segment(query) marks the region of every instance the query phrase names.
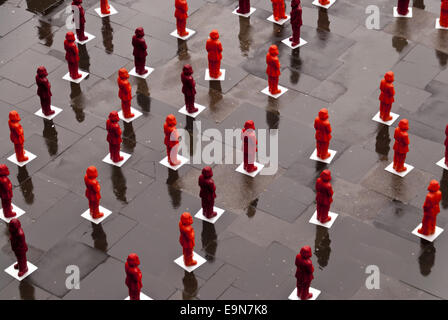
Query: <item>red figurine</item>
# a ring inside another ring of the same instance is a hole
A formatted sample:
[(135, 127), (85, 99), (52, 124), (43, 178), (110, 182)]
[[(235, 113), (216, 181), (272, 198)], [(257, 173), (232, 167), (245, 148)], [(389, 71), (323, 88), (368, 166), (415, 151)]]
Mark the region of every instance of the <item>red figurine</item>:
[(140, 293), (142, 286), (142, 273), (138, 266), (140, 265), (140, 263), (138, 255), (134, 253), (130, 253), (125, 264), (126, 279), (124, 283), (128, 286), (130, 300), (140, 300)]
[(164, 143), (167, 147), (167, 151), (168, 161), (171, 166), (175, 166), (180, 165), (181, 161), (177, 159), (178, 148), (179, 144), (179, 137), (178, 132), (176, 128), (177, 121), (174, 115), (170, 113), (166, 118), (164, 125), (164, 130), (165, 136)]
[(202, 173), (199, 177), (198, 183), (200, 187), (200, 195), (202, 202), (203, 215), (207, 218), (210, 219), (216, 216), (218, 214), (213, 211), (216, 195), (215, 190), (216, 192), (216, 188), (213, 178), (213, 172), (211, 167), (207, 166), (203, 168)]
[(447, 124), (445, 132), (446, 136), (445, 143), (444, 141), (445, 149), (445, 165), (448, 166), (448, 126)]
[(436, 229), (436, 220), (437, 216), (440, 211), (439, 203), (442, 198), (442, 194), (440, 190), (440, 184), (435, 180), (431, 180), (428, 189), (429, 193), (427, 195), (423, 206), (424, 214), (422, 221), (422, 227), (417, 231), (421, 234), (428, 236), (434, 234)]
[(197, 261), (193, 259), (193, 252), (195, 244), (195, 235), (194, 230), (192, 226), (193, 222), (193, 218), (189, 212), (184, 212), (181, 217), (179, 224), (180, 234), (179, 242), (183, 248), (183, 255), (185, 266), (192, 266), (197, 264)]
[(328, 0), (319, 0), (319, 4), (320, 4), (324, 6), (328, 5), (329, 3), (330, 5), (330, 1)]
[(78, 18), (79, 16), (79, 21), (75, 21), (75, 22), (79, 22), (79, 26), (78, 24), (76, 24), (77, 30), (76, 28), (76, 33), (78, 40), (79, 41), (83, 41), (88, 40), (88, 38), (85, 34), (85, 21), (86, 23), (85, 15), (85, 11), (82, 5), (82, 0), (73, 0), (72, 4), (72, 8), (73, 6), (77, 7), (79, 15), (77, 14), (72, 10), (73, 16), (74, 14), (74, 19)]
[(5, 218), (11, 218), (17, 215), (12, 210), (12, 206), (11, 202), (13, 196), (12, 185), (8, 177), (10, 173), (8, 167), (4, 164), (0, 164), (0, 195), (3, 211)]
[(287, 17), (285, 13), (285, 4), (284, 0), (271, 0), (273, 8), (273, 14), (275, 21), (286, 19)]
[(146, 62), (147, 50), (147, 45), (143, 35), (145, 35), (144, 30), (141, 26), (135, 30), (135, 34), (132, 39), (132, 44), (134, 49), (133, 52), (135, 64), (136, 73), (140, 75), (146, 74), (148, 71), (145, 67)]
[(307, 300), (312, 298), (313, 294), (309, 292), (310, 287), (311, 283), (314, 278), (313, 274), (314, 268), (311, 260), (312, 252), (310, 246), (305, 246), (301, 248), (300, 253), (296, 256), (295, 263), (296, 267), (297, 267), (295, 276), (297, 280), (297, 296), (302, 300)]
[(316, 181), (316, 199), (317, 219), (323, 224), (331, 220), (331, 217), (328, 216), (330, 208), (330, 206), (333, 201), (333, 191), (331, 183), (331, 172), (328, 170), (323, 170), (319, 177)]
[(107, 141), (109, 144), (110, 157), (112, 161), (116, 163), (122, 161), (124, 158), (120, 154), (120, 148), (122, 140), (122, 132), (119, 123), (119, 117), (117, 111), (113, 111), (109, 113), (109, 117), (106, 123), (106, 128), (108, 133), (107, 136)]
[(192, 66), (188, 64), (183, 67), (183, 71), (181, 74), (181, 80), (183, 85), (182, 89), (182, 93), (184, 94), (187, 112), (192, 113), (198, 112), (198, 108), (195, 107), (195, 99), (196, 91), (195, 87), (196, 85), (195, 81), (192, 76), (193, 72)]
[(403, 15), (407, 15), (409, 11), (409, 6), (410, 0), (398, 0), (397, 9), (398, 14)]
[(102, 217), (105, 215), (99, 211), (99, 205), (101, 197), (100, 192), (101, 188), (99, 182), (95, 179), (99, 176), (96, 168), (97, 167), (91, 166), (87, 168), (85, 177), (84, 178), (86, 189), (85, 195), (89, 201), (89, 205), (90, 213), (93, 219), (97, 219)]
[(292, 43), (293, 47), (298, 45), (300, 43), (301, 27), (303, 23), (302, 20), (302, 9), (300, 0), (292, 0), (291, 5), (291, 25), (293, 33), (292, 37), (288, 38)]
[(223, 50), (222, 45), (219, 39), (219, 34), (217, 30), (212, 30), (210, 34), (210, 38), (206, 41), (206, 49), (208, 53), (209, 72), (210, 78), (218, 78), (223, 74), (220, 72), (220, 68), (222, 57), (222, 52)]
[(242, 132), (241, 137), (243, 141), (243, 147), (244, 165), (243, 163), (244, 170), (250, 173), (255, 171), (259, 168), (253, 164), (255, 164), (256, 152), (258, 151), (257, 146), (258, 142), (256, 137), (254, 121), (248, 119), (244, 125)]
[(75, 35), (71, 32), (67, 32), (65, 41), (64, 42), (64, 46), (66, 53), (65, 58), (68, 63), (69, 73), (71, 78), (73, 79), (77, 79), (82, 77), (82, 75), (78, 72), (79, 58), (79, 53), (78, 48), (75, 42)]
[(110, 14), (110, 6), (108, 2), (108, 0), (100, 0), (100, 4), (101, 12), (103, 15)]
[(45, 116), (49, 116), (55, 113), (55, 111), (51, 109), (51, 96), (52, 96), (50, 83), (47, 78), (48, 74), (46, 69), (43, 65), (37, 68), (36, 83), (38, 88), (37, 91), (37, 95), (40, 97), (42, 112)]
[(395, 152), (394, 153), (394, 157), (393, 168), (398, 172), (403, 172), (408, 169), (404, 166), (405, 164), (406, 155), (409, 150), (409, 138), (408, 134), (409, 124), (407, 119), (402, 119), (399, 123), (398, 127), (396, 128), (394, 133), (395, 143), (393, 148)]
[(21, 118), (17, 111), (14, 110), (9, 113), (9, 120), (8, 122), (10, 130), (10, 139), (14, 146), (15, 150), (16, 158), (18, 162), (23, 162), (29, 159), (25, 154), (24, 145), (25, 138), (24, 137), (24, 132), (22, 127), (20, 123)]
[(175, 16), (176, 20), (177, 32), (180, 37), (184, 37), (190, 34), (186, 30), (186, 23), (188, 16), (188, 5), (186, 0), (175, 0)]
[(448, 0), (442, 0), (441, 5), (441, 12), (439, 22), (441, 27), (448, 28)]
[(20, 278), (28, 272), (27, 261), (26, 253), (28, 249), (26, 242), (24, 233), (19, 220), (15, 218), (10, 221), (9, 226), (10, 238), (11, 246), (12, 250), (16, 256), (18, 262), (14, 265), (14, 269), (18, 269), (18, 277)]
[(380, 118), (386, 122), (392, 120), (393, 118), (390, 113), (394, 99), (395, 92), (393, 83), (394, 81), (394, 74), (392, 71), (388, 71), (384, 77), (381, 81), (380, 86), (381, 93), (379, 97), (380, 103)]
[(250, 0), (239, 0), (239, 8), (237, 9), (237, 13), (242, 14), (248, 14), (250, 11)]
[(328, 119), (329, 118), (328, 111), (325, 107), (319, 111), (318, 117), (315, 118), (314, 127), (316, 131), (315, 135), (316, 143), (317, 157), (324, 160), (330, 157), (332, 155), (328, 151), (330, 141), (332, 137), (331, 134), (332, 131), (330, 123)]
[(280, 64), (278, 56), (279, 54), (278, 47), (275, 45), (271, 45), (269, 49), (268, 53), (266, 57), (267, 68), (266, 72), (268, 76), (268, 80), (269, 92), (274, 95), (281, 93), (281, 91), (278, 87), (279, 77), (281, 73), (280, 68)]
[(124, 68), (120, 68), (122, 69), (119, 69), (117, 81), (119, 88), (119, 98), (121, 99), (122, 105), (123, 117), (126, 118), (132, 118), (135, 116), (134, 115), (131, 111), (132, 90), (131, 85), (129, 81), (129, 76), (128, 71)]

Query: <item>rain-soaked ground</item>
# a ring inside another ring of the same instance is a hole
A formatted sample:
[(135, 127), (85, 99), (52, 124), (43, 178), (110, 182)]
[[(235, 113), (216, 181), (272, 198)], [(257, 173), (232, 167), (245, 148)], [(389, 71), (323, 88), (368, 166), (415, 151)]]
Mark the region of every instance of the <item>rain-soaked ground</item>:
[[(311, 0), (304, 0), (302, 36), (309, 44), (293, 51), (280, 42), (291, 34), (289, 21), (282, 28), (265, 20), (272, 12), (269, 0), (252, 0), (257, 12), (249, 19), (231, 15), (237, 0), (190, 0), (188, 27), (198, 32), (186, 42), (168, 36), (175, 28), (172, 0), (111, 0), (119, 13), (103, 20), (94, 11), (100, 1), (83, 1), (87, 14), (86, 30), (97, 38), (79, 47), (81, 69), (91, 73), (80, 85), (61, 80), (67, 70), (63, 46), (69, 0), (0, 0), (0, 163), (8, 163), (14, 188), (14, 203), (28, 212), (20, 218), (27, 236), (29, 260), (40, 268), (21, 283), (1, 271), (0, 276), (0, 299), (122, 299), (127, 296), (123, 263), (130, 252), (139, 253), (143, 275), (143, 292), (155, 299), (287, 299), (295, 285), (294, 259), (302, 245), (312, 246), (315, 277), (312, 286), (323, 291), (319, 299), (448, 299), (448, 231), (431, 243), (410, 234), (422, 218), (422, 205), (430, 179), (441, 181), (443, 198), (437, 226), (445, 227), (448, 221), (448, 173), (434, 164), (443, 157), (448, 95), (448, 32), (434, 29), (441, 1), (414, 1), (413, 19), (395, 19), (392, 15), (393, 0), (340, 0), (328, 11), (311, 6)], [(178, 218), (183, 211), (195, 212), (201, 207), (197, 179), (203, 164), (187, 164), (175, 173), (158, 163), (164, 155), (162, 124), (167, 114), (176, 113), (179, 128), (193, 128), (193, 121), (176, 112), (183, 104), (179, 71), (186, 62), (192, 64), (197, 82), (197, 102), (208, 107), (195, 121), (204, 129), (238, 128), (251, 118), (260, 129), (279, 129), (279, 168), (276, 174), (250, 178), (234, 171), (237, 165), (213, 164), (218, 206), (227, 210), (215, 225), (195, 219), (196, 251), (209, 261), (192, 273), (185, 272), (172, 261), (182, 253), (178, 240)], [(107, 154), (105, 119), (109, 112), (120, 108), (116, 78), (119, 67), (133, 68), (131, 40), (134, 28), (144, 26), (149, 49), (148, 64), (156, 69), (146, 80), (131, 77), (134, 96), (132, 105), (144, 114), (131, 124), (121, 123), (124, 133), (123, 150), (133, 155), (121, 169), (100, 161)], [(383, 170), (392, 160), (393, 129), (370, 120), (378, 110), (379, 82), (387, 70), (395, 71), (396, 101), (392, 110), (410, 121), (410, 150), (407, 161), (416, 168), (403, 179)], [(314, 182), (323, 168), (332, 170), (335, 194), (332, 210), (340, 214), (331, 230), (307, 223), (315, 209)], [(332, 149), (339, 151), (330, 165), (322, 165), (308, 159), (314, 147), (313, 119), (321, 107), (328, 107), (333, 131)], [(83, 179), (87, 166), (97, 165), (102, 189), (102, 205), (114, 213), (97, 226), (79, 216), (87, 208)], [(39, 157), (22, 169), (5, 160), (13, 151), (6, 122), (10, 109), (19, 110), (26, 137), (26, 148)], [(227, 79), (221, 83), (206, 83), (203, 78), (206, 61), (205, 40), (213, 27), (220, 31)], [(39, 106), (34, 77), (38, 65), (46, 65), (52, 86), (53, 104), (65, 110), (51, 122), (33, 115)], [(282, 69), (281, 84), (291, 90), (276, 100), (259, 93), (266, 86), (265, 57), (269, 45), (278, 44)], [(8, 240), (7, 226), (2, 222), (0, 264), (2, 270), (15, 261)], [(380, 30), (367, 30), (365, 8), (374, 3), (381, 9)], [(81, 273), (80, 290), (68, 290), (65, 284), (67, 265), (78, 265)], [(377, 265), (381, 272), (380, 290), (368, 290), (365, 285), (368, 265)]]

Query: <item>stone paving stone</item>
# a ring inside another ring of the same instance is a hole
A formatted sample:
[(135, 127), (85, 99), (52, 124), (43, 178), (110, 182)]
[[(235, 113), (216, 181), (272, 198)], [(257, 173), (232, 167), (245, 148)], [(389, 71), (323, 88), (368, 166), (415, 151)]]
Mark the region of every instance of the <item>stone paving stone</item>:
[(0, 82), (0, 88), (1, 100), (11, 105), (15, 105), (29, 98), (35, 94), (33, 89), (25, 88), (19, 85), (14, 83), (7, 79), (2, 79)]
[(400, 79), (400, 81), (409, 85), (422, 89), (424, 89), (433, 78), (439, 73), (439, 69), (430, 66), (412, 63), (411, 62), (401, 61), (395, 67), (391, 69), (395, 74), (396, 79)]
[(0, 11), (0, 20), (3, 22), (0, 26), (0, 36), (3, 37), (10, 32), (33, 17), (33, 14), (23, 9), (12, 6), (8, 4), (5, 4)]
[(204, 286), (201, 287), (198, 294), (198, 299), (216, 300), (228, 287), (241, 272), (241, 271), (229, 265), (225, 265), (219, 269), (212, 278), (207, 281)]

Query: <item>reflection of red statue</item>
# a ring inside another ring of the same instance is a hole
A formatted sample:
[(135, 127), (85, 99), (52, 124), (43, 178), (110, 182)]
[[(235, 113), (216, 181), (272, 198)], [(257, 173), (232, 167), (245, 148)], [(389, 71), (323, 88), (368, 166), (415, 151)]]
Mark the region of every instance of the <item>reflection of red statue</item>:
[(79, 57), (79, 53), (78, 48), (75, 42), (75, 37), (73, 33), (74, 32), (67, 32), (65, 41), (64, 42), (64, 46), (66, 53), (65, 58), (68, 63), (68, 67), (70, 76), (73, 79), (77, 79), (82, 77), (82, 76), (78, 71)]
[(242, 14), (246, 14), (250, 12), (250, 0), (239, 0), (239, 9), (238, 7), (237, 13)]
[(275, 21), (286, 19), (287, 17), (285, 13), (285, 4), (284, 0), (271, 0), (273, 8), (273, 14)]
[(168, 161), (171, 166), (175, 166), (180, 165), (181, 161), (177, 159), (178, 148), (179, 142), (179, 137), (178, 132), (176, 128), (177, 121), (174, 115), (170, 113), (166, 118), (164, 125), (164, 130), (165, 136), (164, 143), (167, 147), (167, 151)]
[(20, 115), (14, 110), (9, 113), (9, 120), (8, 122), (10, 130), (10, 140), (14, 145), (17, 162), (21, 162), (26, 161), (29, 159), (26, 155), (25, 157), (24, 142), (25, 142), (24, 133), (23, 129), (20, 123)]
[(98, 177), (98, 173), (96, 167), (92, 166), (87, 168), (85, 177), (84, 178), (86, 189), (85, 195), (89, 201), (89, 205), (90, 213), (93, 219), (97, 219), (102, 217), (105, 215), (99, 211), (99, 205), (101, 197), (100, 192), (101, 188), (99, 182), (95, 179)]
[(16, 216), (16, 213), (12, 211), (12, 206), (11, 202), (13, 196), (12, 185), (8, 177), (10, 173), (8, 168), (5, 164), (0, 164), (0, 195), (3, 211), (5, 218), (10, 218)]
[(444, 141), (445, 149), (445, 163), (448, 167), (448, 126), (447, 124), (445, 132), (446, 136), (445, 143)]
[(206, 49), (208, 53), (209, 73), (211, 78), (218, 78), (223, 74), (220, 72), (220, 68), (222, 57), (222, 52), (223, 50), (222, 45), (219, 39), (219, 34), (217, 30), (212, 30), (210, 34), (210, 38), (206, 41)]
[(125, 264), (126, 279), (124, 283), (128, 286), (130, 300), (140, 300), (140, 293), (142, 286), (142, 273), (138, 266), (140, 265), (140, 263), (138, 255), (134, 253), (130, 253)]
[(10, 221), (9, 226), (10, 238), (11, 246), (12, 250), (16, 256), (18, 262), (14, 266), (14, 268), (19, 270), (18, 277), (21, 277), (28, 272), (26, 252), (28, 251), (28, 248), (26, 242), (24, 233), (19, 220), (15, 218)]
[(385, 74), (384, 79), (381, 80), (380, 87), (381, 93), (379, 97), (380, 103), (380, 118), (386, 122), (392, 120), (392, 116), (390, 116), (390, 113), (394, 99), (395, 92), (393, 83), (394, 81), (394, 74), (391, 70)]
[(393, 148), (395, 152), (394, 157), (393, 168), (398, 172), (402, 172), (408, 169), (404, 166), (407, 152), (409, 151), (409, 142), (410, 144), (408, 133), (409, 125), (407, 119), (402, 119), (399, 123), (398, 127), (396, 128), (394, 133), (395, 143)]
[(144, 38), (145, 33), (144, 32), (144, 28), (140, 27), (135, 30), (135, 34), (132, 39), (132, 44), (134, 49), (133, 52), (135, 64), (136, 73), (140, 75), (142, 75), (148, 72), (145, 67), (146, 61), (147, 51), (147, 47), (146, 42)]
[(431, 180), (430, 185), (429, 183), (428, 189), (429, 193), (427, 195), (423, 206), (424, 214), (422, 221), (422, 227), (417, 231), (421, 234), (428, 236), (434, 234), (436, 229), (436, 217), (440, 211), (439, 202), (441, 201), (442, 195), (439, 183), (435, 180)]
[(312, 281), (314, 278), (313, 274), (314, 268), (311, 260), (312, 252), (310, 246), (304, 246), (300, 251), (300, 253), (296, 256), (295, 263), (296, 267), (297, 267), (295, 276), (297, 280), (297, 296), (302, 300), (306, 300), (312, 298), (313, 294), (308, 292)]
[(326, 159), (332, 155), (328, 151), (330, 141), (332, 137), (331, 134), (332, 131), (330, 123), (328, 119), (329, 118), (328, 111), (325, 107), (319, 111), (318, 117), (315, 118), (314, 127), (316, 131), (315, 136), (316, 140), (316, 144), (317, 156), (321, 159)]
[(267, 68), (266, 72), (268, 76), (268, 80), (269, 92), (274, 95), (282, 92), (278, 88), (279, 77), (281, 73), (280, 68), (280, 64), (278, 56), (279, 54), (278, 47), (275, 45), (271, 45), (269, 49), (268, 53), (266, 57)]
[(403, 15), (407, 15), (409, 11), (409, 6), (410, 0), (398, 0), (397, 9), (398, 14)]
[(439, 19), (440, 25), (441, 27), (448, 28), (448, 0), (442, 0), (441, 4), (441, 8), (440, 21)]
[(250, 173), (255, 171), (259, 168), (253, 164), (255, 164), (256, 152), (258, 151), (257, 146), (258, 142), (256, 137), (255, 128), (254, 122), (251, 120), (247, 120), (242, 131), (241, 136), (243, 140), (243, 150), (244, 162), (243, 166), (246, 171)]
[(179, 241), (183, 249), (183, 254), (185, 266), (192, 266), (197, 264), (197, 260), (193, 260), (193, 252), (195, 244), (195, 235), (194, 230), (192, 226), (193, 220), (192, 216), (188, 212), (184, 212), (181, 216), (180, 223), (179, 221), (180, 237)]
[(122, 136), (121, 138), (122, 132), (119, 123), (119, 117), (117, 111), (110, 112), (109, 117), (106, 123), (106, 128), (108, 133), (107, 136), (107, 141), (109, 144), (110, 157), (112, 161), (116, 163), (122, 161), (124, 158), (120, 154), (120, 147), (122, 140)]
[(110, 5), (108, 4), (108, 0), (100, 0), (100, 4), (101, 12), (103, 15), (108, 14), (110, 14)]
[(300, 0), (292, 0), (291, 5), (291, 14), (290, 12), (291, 20), (291, 25), (293, 33), (292, 37), (288, 39), (292, 42), (292, 46), (296, 46), (300, 43), (300, 39), (301, 27), (303, 23), (302, 20), (302, 9)]
[(129, 75), (126, 69), (124, 68), (120, 68), (122, 69), (119, 69), (117, 81), (119, 88), (119, 98), (121, 99), (122, 105), (123, 117), (126, 118), (130, 118), (134, 117), (134, 115), (131, 111), (132, 90), (131, 85), (128, 79), (129, 79)]
[(216, 216), (218, 214), (213, 211), (216, 196), (215, 192), (216, 188), (213, 178), (212, 180), (213, 173), (212, 168), (208, 166), (203, 168), (202, 173), (199, 177), (198, 183), (200, 187), (200, 196), (202, 200), (202, 204), (203, 214), (206, 218), (210, 219)]
[(49, 116), (55, 113), (55, 111), (51, 109), (51, 96), (52, 96), (50, 83), (47, 78), (48, 74), (46, 69), (43, 65), (37, 68), (36, 83), (38, 88), (37, 91), (37, 95), (40, 97), (42, 112), (45, 116)]
[(195, 86), (196, 85), (195, 81), (192, 76), (193, 72), (192, 66), (188, 64), (183, 67), (183, 71), (181, 75), (181, 80), (183, 85), (182, 89), (182, 93), (184, 94), (187, 112), (192, 113), (198, 112), (198, 108), (195, 107), (195, 97), (196, 93)]
[(328, 170), (323, 170), (319, 177), (316, 181), (316, 197), (317, 219), (322, 223), (326, 223), (332, 219), (328, 215), (330, 208), (330, 206), (333, 201), (333, 191), (331, 183), (331, 172)]
[(82, 0), (73, 0), (72, 5), (78, 8), (79, 18), (79, 26), (76, 20), (74, 19), (77, 19), (77, 15), (72, 9), (72, 12), (74, 15), (73, 21), (75, 22), (77, 28), (76, 29), (76, 34), (79, 42), (80, 41), (84, 41), (88, 39), (88, 37), (86, 37), (84, 33), (85, 29), (85, 22), (86, 22), (84, 9), (82, 6)]
[(328, 0), (319, 0), (319, 4), (320, 4), (325, 6), (329, 4), (331, 2)]
[(188, 16), (188, 5), (186, 0), (175, 0), (175, 16), (176, 20), (177, 32), (180, 37), (184, 37), (188, 35), (190, 33), (186, 31), (186, 23)]

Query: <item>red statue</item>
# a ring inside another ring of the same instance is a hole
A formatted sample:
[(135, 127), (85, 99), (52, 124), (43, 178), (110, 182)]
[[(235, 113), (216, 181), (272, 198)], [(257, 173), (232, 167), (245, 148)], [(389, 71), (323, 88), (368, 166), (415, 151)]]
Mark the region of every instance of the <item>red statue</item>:
[(193, 219), (189, 212), (184, 212), (181, 216), (180, 223), (179, 221), (180, 237), (179, 241), (183, 249), (183, 254), (185, 266), (192, 266), (197, 264), (197, 261), (193, 259), (193, 252), (195, 244), (195, 235), (194, 230), (192, 226), (193, 222)]
[(18, 277), (21, 277), (28, 272), (27, 261), (26, 253), (28, 249), (26, 242), (24, 233), (19, 220), (15, 218), (10, 221), (9, 226), (10, 238), (11, 246), (12, 250), (16, 256), (18, 262), (14, 265), (14, 269), (19, 269)]
[(410, 143), (408, 134), (409, 124), (407, 119), (402, 119), (399, 123), (398, 127), (396, 128), (394, 133), (395, 143), (393, 148), (395, 152), (394, 153), (394, 157), (393, 168), (398, 172), (403, 172), (408, 169), (404, 166), (407, 152), (409, 151), (409, 143)]
[(174, 115), (170, 113), (166, 118), (164, 125), (164, 130), (165, 136), (164, 143), (167, 147), (167, 151), (168, 161), (171, 166), (175, 166), (180, 165), (181, 161), (177, 159), (178, 148), (179, 144), (179, 137), (178, 132), (176, 128), (177, 121)]
[(314, 127), (316, 131), (315, 137), (316, 139), (316, 143), (317, 157), (324, 160), (330, 157), (332, 155), (328, 151), (330, 141), (332, 137), (331, 134), (332, 131), (330, 123), (328, 119), (329, 118), (328, 111), (325, 107), (319, 111), (318, 117), (315, 118)]
[[(77, 7), (79, 15), (79, 21), (74, 21), (78, 18), (78, 14), (72, 10), (72, 12), (74, 16), (73, 20), (76, 24), (77, 30), (76, 28), (76, 33), (78, 40), (79, 41), (83, 41), (88, 40), (88, 37), (84, 35), (85, 29), (85, 21), (86, 23), (85, 15), (85, 11), (83, 7), (82, 6), (82, 0), (73, 0), (72, 4), (72, 8), (73, 6)], [(79, 26), (78, 24), (77, 22), (79, 22)]]
[(446, 136), (445, 143), (444, 141), (445, 149), (445, 165), (448, 166), (448, 126), (447, 124), (445, 132)]
[(140, 75), (144, 75), (149, 71), (145, 68), (147, 52), (147, 47), (146, 42), (144, 38), (145, 33), (144, 32), (144, 28), (140, 27), (135, 30), (135, 34), (132, 39), (132, 44), (134, 48), (133, 52), (135, 64), (136, 73)]
[(140, 263), (138, 255), (134, 253), (130, 253), (125, 264), (126, 279), (125, 282), (129, 290), (129, 294), (130, 300), (140, 300), (140, 293), (142, 286), (142, 273), (138, 266), (140, 265)]
[(64, 42), (64, 46), (66, 53), (65, 58), (68, 63), (69, 73), (71, 78), (73, 79), (77, 79), (82, 77), (82, 75), (78, 72), (79, 58), (79, 53), (78, 48), (75, 42), (75, 35), (71, 32), (67, 32), (65, 41)]
[(242, 14), (248, 14), (250, 11), (250, 0), (239, 0), (239, 7), (237, 11), (237, 13)]
[(296, 267), (297, 267), (295, 276), (297, 280), (297, 296), (302, 300), (307, 300), (312, 298), (313, 294), (308, 292), (312, 281), (314, 278), (313, 274), (314, 268), (311, 260), (312, 254), (311, 248), (309, 246), (305, 246), (301, 248), (300, 253), (296, 256), (295, 263)]
[(16, 158), (18, 162), (23, 162), (29, 159), (25, 154), (24, 145), (25, 138), (24, 137), (24, 132), (22, 127), (20, 123), (20, 117), (17, 111), (14, 110), (9, 113), (9, 120), (8, 122), (10, 130), (10, 139), (14, 146), (15, 150)]
[(222, 57), (222, 52), (223, 50), (222, 45), (219, 39), (219, 34), (217, 30), (212, 30), (210, 34), (210, 38), (206, 41), (206, 49), (208, 53), (209, 73), (211, 78), (218, 78), (223, 74), (220, 72), (220, 68)]
[(175, 0), (175, 16), (176, 20), (177, 32), (180, 37), (184, 37), (190, 34), (186, 30), (186, 23), (188, 16), (188, 5), (186, 0)]
[(0, 196), (2, 204), (3, 212), (5, 218), (10, 218), (16, 216), (16, 213), (12, 211), (12, 206), (11, 202), (13, 196), (12, 185), (8, 177), (10, 173), (8, 168), (5, 164), (0, 164)]
[(284, 0), (271, 0), (273, 8), (273, 14), (275, 21), (286, 19), (287, 17), (285, 13), (285, 4)]
[(328, 215), (330, 208), (330, 206), (333, 201), (333, 191), (331, 183), (331, 172), (328, 170), (323, 170), (320, 175), (320, 176), (316, 181), (316, 199), (317, 219), (324, 224), (332, 219)]
[(330, 5), (330, 1), (328, 0), (319, 0), (319, 4), (320, 4), (324, 6), (328, 5), (329, 3)]
[(293, 34), (289, 39), (292, 43), (293, 47), (298, 45), (300, 42), (301, 27), (303, 23), (302, 20), (302, 9), (300, 0), (292, 0), (291, 5), (291, 23)]
[(268, 53), (266, 57), (267, 68), (266, 72), (268, 76), (268, 80), (269, 92), (274, 95), (281, 93), (281, 91), (278, 87), (279, 77), (281, 73), (280, 68), (280, 64), (278, 56), (279, 54), (278, 47), (275, 45), (271, 45), (269, 49)]
[(448, 28), (448, 0), (442, 0), (441, 5), (441, 11), (440, 18), (439, 22), (441, 27)]
[(198, 108), (195, 107), (195, 99), (196, 91), (195, 87), (196, 85), (195, 81), (192, 76), (193, 72), (192, 66), (188, 64), (183, 67), (183, 71), (181, 74), (181, 80), (183, 85), (182, 89), (182, 93), (184, 94), (187, 112), (192, 113), (198, 112)]
[(213, 178), (213, 173), (212, 168), (208, 166), (203, 168), (202, 173), (199, 177), (198, 183), (200, 187), (200, 196), (202, 200), (202, 204), (203, 214), (206, 218), (210, 219), (216, 216), (218, 214), (213, 211), (214, 207), (214, 204), (216, 196), (215, 192), (216, 188)]
[(124, 68), (120, 68), (122, 69), (119, 69), (117, 81), (119, 88), (119, 95), (118, 95), (121, 100), (122, 104), (123, 117), (126, 118), (130, 118), (134, 117), (134, 115), (131, 111), (132, 90), (131, 85), (129, 81), (129, 76), (128, 71)]
[(108, 133), (107, 136), (107, 141), (109, 144), (110, 157), (112, 161), (116, 163), (122, 161), (124, 158), (120, 154), (120, 147), (122, 140), (122, 132), (119, 123), (119, 117), (117, 111), (113, 111), (109, 113), (109, 117), (106, 123), (106, 128)]
[(417, 231), (421, 234), (428, 236), (434, 234), (436, 229), (436, 220), (437, 216), (440, 211), (439, 203), (442, 198), (442, 194), (440, 190), (440, 184), (435, 180), (431, 180), (428, 189), (429, 193), (427, 195), (423, 206), (424, 214), (422, 221), (422, 227)]
[(101, 197), (100, 192), (101, 188), (99, 182), (95, 179), (98, 177), (98, 173), (96, 167), (92, 166), (87, 168), (85, 177), (84, 178), (86, 189), (85, 195), (89, 201), (89, 205), (90, 213), (93, 219), (97, 219), (102, 217), (105, 215), (99, 211), (99, 205)]
[(55, 111), (51, 109), (51, 96), (52, 96), (50, 83), (47, 78), (48, 74), (46, 69), (43, 65), (37, 68), (36, 83), (38, 88), (37, 91), (37, 95), (40, 97), (42, 112), (45, 116), (49, 116), (55, 113)]
[(410, 0), (398, 0), (397, 9), (398, 14), (403, 15), (407, 15), (409, 11), (409, 6)]
[(253, 164), (255, 164), (256, 152), (258, 151), (257, 146), (258, 142), (256, 136), (254, 121), (247, 120), (242, 131), (241, 137), (243, 141), (243, 149), (244, 163), (243, 167), (248, 173), (256, 171), (259, 168)]
[(394, 99), (395, 92), (393, 83), (394, 81), (394, 74), (391, 70), (385, 74), (384, 79), (381, 80), (380, 87), (381, 93), (379, 97), (380, 103), (380, 118), (385, 122), (389, 121), (393, 119), (390, 113)]
[(108, 2), (108, 0), (100, 0), (100, 4), (101, 12), (103, 15), (110, 14), (110, 6)]

